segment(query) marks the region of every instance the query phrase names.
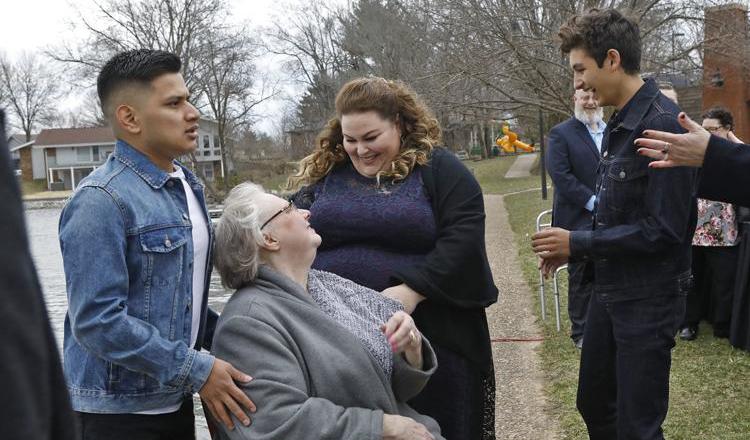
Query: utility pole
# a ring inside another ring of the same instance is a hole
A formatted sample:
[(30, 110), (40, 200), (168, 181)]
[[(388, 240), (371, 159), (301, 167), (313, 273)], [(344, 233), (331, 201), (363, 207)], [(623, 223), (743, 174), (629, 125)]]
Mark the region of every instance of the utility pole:
[(547, 190), (546, 175), (545, 152), (544, 125), (543, 115), (541, 107), (539, 110), (539, 128), (540, 150), (540, 167), (541, 183), (542, 199), (547, 201)]
[(684, 36), (684, 33), (678, 33), (672, 32), (671, 37), (671, 63), (672, 73), (676, 75), (675, 58), (675, 51), (676, 53), (675, 46), (675, 41), (676, 37), (679, 37)]

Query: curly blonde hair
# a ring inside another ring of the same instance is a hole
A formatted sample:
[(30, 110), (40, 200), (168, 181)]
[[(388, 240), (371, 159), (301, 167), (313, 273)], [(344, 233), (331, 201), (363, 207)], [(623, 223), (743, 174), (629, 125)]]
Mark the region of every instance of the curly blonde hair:
[(392, 81), (378, 77), (357, 78), (345, 84), (338, 93), (335, 102), (336, 116), (330, 119), (325, 127), (317, 137), (316, 146), (312, 153), (299, 162), (298, 172), (288, 179), (287, 188), (294, 189), (314, 183), (328, 174), (336, 165), (350, 160), (343, 147), (343, 137), (340, 117), (347, 114), (374, 111), (382, 118), (398, 123), (402, 133), (400, 151), (387, 168), (377, 174), (378, 183), (383, 178), (391, 179), (395, 182), (405, 179), (417, 164), (422, 165), (427, 163), (434, 147), (441, 142), (442, 136), (438, 121), (420, 98), (407, 85), (400, 81)]

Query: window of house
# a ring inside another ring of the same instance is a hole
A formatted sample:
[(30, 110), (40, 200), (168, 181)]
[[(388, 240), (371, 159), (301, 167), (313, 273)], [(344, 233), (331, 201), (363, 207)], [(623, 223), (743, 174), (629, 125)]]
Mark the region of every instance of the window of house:
[(213, 164), (209, 163), (210, 164), (203, 164), (203, 170), (205, 178), (209, 181), (214, 181)]
[(79, 162), (91, 162), (91, 147), (80, 147), (76, 148), (76, 160)]
[(98, 160), (99, 156), (99, 146), (93, 146), (92, 149), (92, 156), (93, 160)]
[(210, 150), (210, 136), (208, 135), (204, 135), (203, 140), (203, 149), (208, 150)]
[(209, 156), (211, 155), (211, 151), (207, 149), (203, 151), (203, 156)]

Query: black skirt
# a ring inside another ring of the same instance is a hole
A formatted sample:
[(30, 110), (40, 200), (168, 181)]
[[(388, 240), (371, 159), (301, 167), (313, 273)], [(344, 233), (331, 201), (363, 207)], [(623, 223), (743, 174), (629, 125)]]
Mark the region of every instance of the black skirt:
[(436, 343), (432, 343), (438, 362), (438, 368), (420, 394), (408, 402), (413, 409), (436, 420), (440, 426), (442, 435), (448, 440), (495, 440), (495, 382), (492, 364), (481, 366), (462, 356)]
[(744, 223), (742, 228), (737, 267), (737, 276), (735, 284), (732, 312), (730, 335), (730, 341), (731, 345), (737, 348), (750, 351), (750, 228), (748, 223)]

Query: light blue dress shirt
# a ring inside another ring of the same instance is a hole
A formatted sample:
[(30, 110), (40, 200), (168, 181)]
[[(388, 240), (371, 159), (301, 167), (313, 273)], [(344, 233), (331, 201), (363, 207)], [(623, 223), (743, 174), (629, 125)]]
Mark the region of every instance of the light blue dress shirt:
[[(593, 140), (600, 154), (601, 154), (603, 137), (606, 125), (602, 120), (598, 121), (595, 129), (591, 129), (593, 128), (587, 124), (584, 124)], [(596, 196), (593, 194), (586, 204), (585, 207), (588, 211), (593, 212), (595, 205), (596, 200)]]

